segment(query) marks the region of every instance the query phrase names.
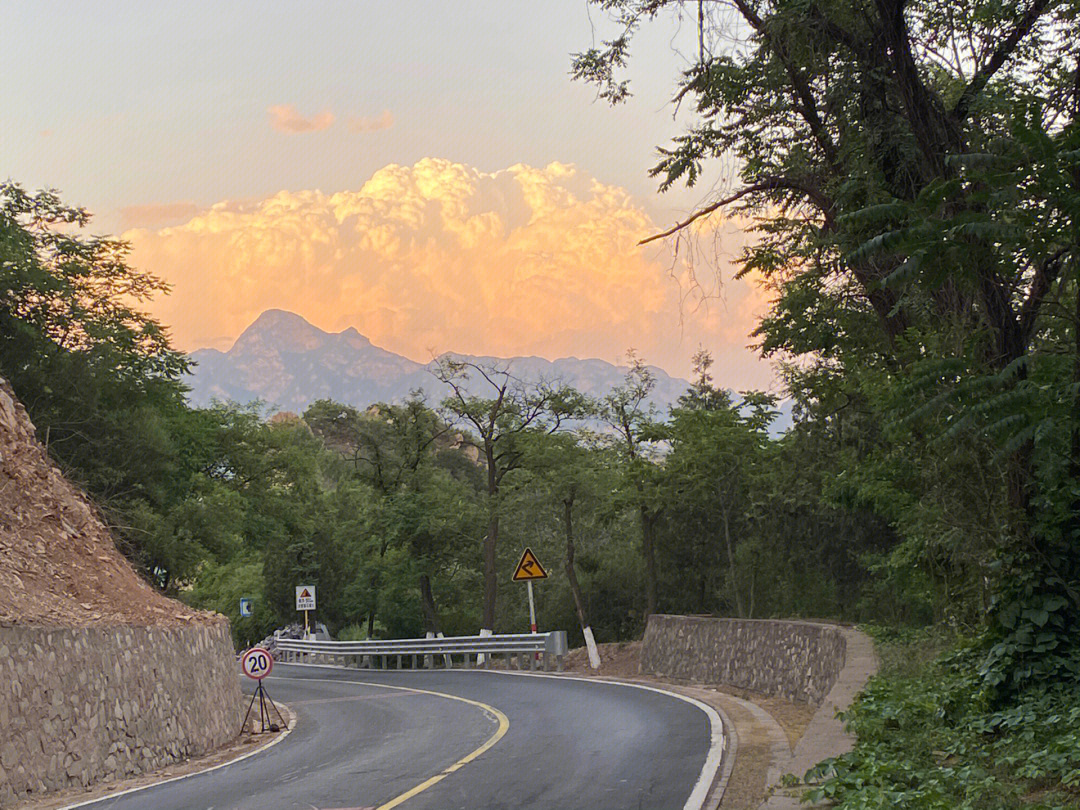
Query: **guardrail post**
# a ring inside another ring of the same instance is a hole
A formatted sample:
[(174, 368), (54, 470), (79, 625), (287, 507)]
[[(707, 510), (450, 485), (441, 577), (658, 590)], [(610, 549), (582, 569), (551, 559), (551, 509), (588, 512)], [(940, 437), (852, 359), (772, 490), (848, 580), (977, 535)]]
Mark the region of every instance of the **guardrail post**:
[(466, 653), (464, 656), (464, 663), (463, 665), (466, 670), (471, 669), (470, 653)]
[(531, 671), (536, 671), (537, 667), (537, 660), (538, 656), (534, 654), (529, 654), (529, 658), (530, 666)]
[(546, 673), (551, 671), (550, 660), (550, 654), (546, 649), (543, 654), (543, 669)]

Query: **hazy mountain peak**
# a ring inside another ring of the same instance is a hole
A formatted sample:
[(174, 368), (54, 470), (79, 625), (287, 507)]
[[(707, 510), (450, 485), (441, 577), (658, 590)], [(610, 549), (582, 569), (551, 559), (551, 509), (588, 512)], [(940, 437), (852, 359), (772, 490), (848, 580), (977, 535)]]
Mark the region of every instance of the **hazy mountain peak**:
[[(197, 364), (189, 381), (191, 402), (202, 406), (215, 398), (245, 403), (259, 398), (272, 407), (301, 413), (315, 400), (327, 398), (362, 408), (379, 401), (392, 402), (402, 401), (417, 389), (424, 391), (431, 404), (437, 404), (449, 393), (426, 366), (373, 344), (353, 326), (338, 333), (326, 333), (295, 313), (273, 308), (261, 314), (239, 337), (227, 353), (202, 349), (191, 354)], [(590, 395), (601, 396), (622, 383), (627, 369), (599, 359), (570, 357), (553, 360), (534, 356), (505, 358), (472, 356), (448, 351), (444, 356), (506, 368), (525, 381), (560, 380)], [(664, 412), (690, 384), (652, 366), (657, 383), (652, 402)], [(480, 380), (474, 380), (477, 395), (484, 396)]]
[(228, 353), (244, 352), (259, 348), (283, 349), (291, 351), (300, 350), (310, 350), (323, 344), (329, 335), (299, 315), (288, 311), (277, 309), (270, 309), (260, 314), (256, 320), (242, 332)]
[(344, 343), (356, 349), (365, 349), (374, 345), (353, 326), (336, 333), (327, 332), (315, 326), (296, 313), (278, 309), (271, 309), (264, 312), (242, 332), (228, 353), (241, 354), (255, 352), (288, 352), (292, 353), (313, 351), (335, 343)]

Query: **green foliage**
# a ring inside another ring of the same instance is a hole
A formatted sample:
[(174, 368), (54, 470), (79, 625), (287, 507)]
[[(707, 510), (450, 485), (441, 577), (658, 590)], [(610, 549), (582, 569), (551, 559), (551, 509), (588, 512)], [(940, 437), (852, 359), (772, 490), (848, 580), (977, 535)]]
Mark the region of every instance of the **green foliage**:
[(876, 639), (886, 665), (843, 718), (859, 738), (853, 752), (825, 761), (808, 774), (808, 800), (830, 799), (846, 810), (881, 807), (986, 809), (1075, 807), (1080, 800), (1080, 711), (1072, 687), (1062, 683), (1042, 685), (1016, 694), (1010, 705), (994, 710), (992, 693), (974, 671), (982, 658), (981, 643), (961, 643), (955, 650), (928, 662), (924, 651), (940, 647), (940, 641), (924, 634), (877, 633)]
[[(262, 563), (256, 555), (247, 553), (225, 563), (207, 562), (201, 570), (193, 588), (181, 594), (183, 601), (195, 607), (219, 612), (229, 618), (234, 641), (238, 649), (244, 649), (263, 639), (280, 625), (279, 616), (268, 605), (265, 596), (265, 580)], [(253, 616), (241, 617), (239, 611), (240, 598), (254, 598)]]

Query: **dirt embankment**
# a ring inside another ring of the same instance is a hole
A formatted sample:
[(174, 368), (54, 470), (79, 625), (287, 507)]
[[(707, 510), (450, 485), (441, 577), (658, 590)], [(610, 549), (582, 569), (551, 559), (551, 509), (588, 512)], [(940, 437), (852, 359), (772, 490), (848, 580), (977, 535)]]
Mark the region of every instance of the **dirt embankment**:
[(193, 610), (161, 595), (142, 579), (116, 549), (111, 535), (87, 497), (62, 476), (35, 437), (33, 425), (7, 382), (0, 378), (0, 624), (79, 626), (98, 624), (178, 625), (226, 621), (222, 616)]

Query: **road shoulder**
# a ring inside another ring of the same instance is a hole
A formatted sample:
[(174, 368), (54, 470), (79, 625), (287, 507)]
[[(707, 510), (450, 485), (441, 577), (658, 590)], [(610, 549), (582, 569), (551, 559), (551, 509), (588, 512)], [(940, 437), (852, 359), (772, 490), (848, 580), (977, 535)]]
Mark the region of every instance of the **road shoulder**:
[[(281, 732), (260, 734), (244, 733), (230, 744), (200, 757), (185, 760), (157, 770), (109, 783), (99, 783), (84, 789), (73, 789), (51, 794), (43, 798), (19, 803), (12, 810), (71, 810), (99, 800), (137, 791), (167, 782), (194, 776), (220, 768), (262, 753), (288, 736), (296, 728), (296, 713), (286, 704), (275, 702), (286, 720), (287, 728)], [(245, 709), (250, 696), (245, 696), (243, 701)]]

